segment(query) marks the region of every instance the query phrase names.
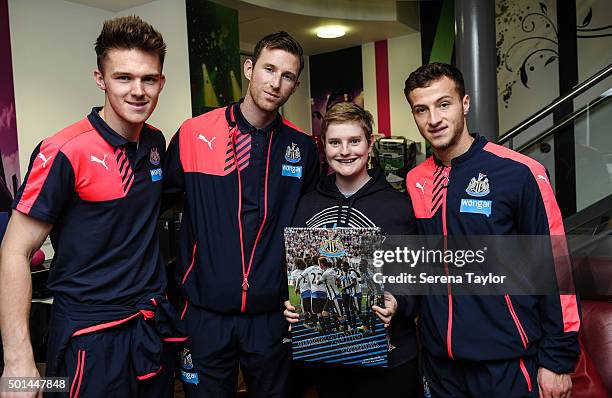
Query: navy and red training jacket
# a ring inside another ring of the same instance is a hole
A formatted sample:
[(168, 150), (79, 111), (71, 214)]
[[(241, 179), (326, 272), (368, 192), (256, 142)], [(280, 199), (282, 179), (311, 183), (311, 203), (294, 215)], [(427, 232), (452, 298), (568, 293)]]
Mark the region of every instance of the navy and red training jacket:
[[(281, 310), (288, 294), (283, 236), (283, 229), (291, 225), (300, 196), (316, 187), (318, 175), (318, 159), (314, 141), (280, 116), (267, 134), (263, 161), (254, 162), (255, 151), (263, 150), (252, 145), (254, 131), (243, 131), (244, 127), (237, 121), (238, 103), (227, 107), (217, 109), (184, 122), (170, 143), (164, 173), (165, 178), (164, 193), (171, 195), (184, 192), (186, 197), (180, 234), (180, 245), (176, 279), (185, 301), (183, 315), (189, 304), (219, 313), (262, 313)], [(258, 203), (258, 217), (245, 217), (244, 206), (254, 207), (252, 203)], [(262, 173), (249, 173), (248, 167), (262, 167)], [(245, 198), (245, 191), (255, 193), (260, 198)], [(253, 174), (262, 176), (259, 181), (250, 181)], [(254, 239), (246, 235), (255, 230)]]
[[(407, 174), (407, 187), (412, 200), (419, 235), (542, 235), (561, 236), (565, 234), (561, 215), (544, 166), (532, 159), (509, 149), (489, 142), (476, 134), (474, 143), (466, 153), (452, 160), (451, 165), (446, 166), (432, 156)], [(576, 295), (508, 296), (452, 296), (452, 290), (448, 296), (424, 296), (422, 302), (421, 330), (425, 349), (430, 355), (460, 360), (507, 360), (537, 355), (537, 365), (559, 373), (572, 373), (579, 353), (577, 335), (580, 325), (579, 304)], [(488, 179), (488, 192), (484, 197), (471, 198), (466, 190), (472, 179), (482, 176)], [(487, 207), (487, 211), (471, 210), (465, 199), (487, 201), (481, 208)]]

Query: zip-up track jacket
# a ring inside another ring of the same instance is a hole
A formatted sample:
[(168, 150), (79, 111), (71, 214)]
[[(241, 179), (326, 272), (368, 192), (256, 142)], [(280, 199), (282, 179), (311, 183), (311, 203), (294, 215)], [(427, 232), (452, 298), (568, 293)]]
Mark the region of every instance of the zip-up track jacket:
[[(301, 196), (316, 186), (318, 171), (318, 160), (315, 145), (312, 139), (283, 118), (269, 134), (262, 181), (247, 181), (243, 171), (249, 164), (251, 138), (249, 132), (241, 132), (238, 128), (234, 112), (236, 105), (214, 110), (184, 122), (170, 143), (165, 168), (164, 194), (187, 193), (180, 234), (179, 261), (176, 278), (185, 301), (184, 314), (188, 304), (221, 313), (261, 313), (281, 310), (287, 293), (286, 271), (283, 236), (283, 228), (291, 225), (296, 207)], [(257, 225), (244, 225), (242, 212), (244, 184), (257, 184), (261, 204)], [(244, 233), (253, 230), (257, 231), (254, 242), (245, 246)]]
[[(466, 153), (454, 159), (448, 168), (432, 156), (407, 174), (407, 185), (414, 209), (419, 233), (426, 235), (504, 235), (508, 234), (561, 236), (565, 234), (561, 215), (544, 167), (532, 159), (504, 147), (487, 142), (484, 137), (475, 136), (475, 141)], [(537, 355), (537, 365), (559, 373), (572, 373), (579, 351), (577, 337), (580, 324), (579, 304), (575, 295), (518, 296), (452, 296), (452, 289), (448, 296), (423, 296), (421, 326), (424, 347), (433, 356), (469, 360), (506, 360)], [(482, 187), (475, 198), (467, 193), (472, 178), (482, 182), (486, 176), (488, 187)], [(472, 207), (474, 200), (483, 202)]]

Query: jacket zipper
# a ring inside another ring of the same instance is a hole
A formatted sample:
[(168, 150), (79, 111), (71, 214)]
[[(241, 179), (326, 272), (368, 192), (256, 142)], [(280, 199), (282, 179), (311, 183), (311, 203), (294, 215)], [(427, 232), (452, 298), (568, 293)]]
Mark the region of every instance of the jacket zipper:
[[(447, 225), (447, 187), (449, 183), (448, 173), (450, 175), (450, 167), (444, 167), (442, 173), (444, 173), (442, 184), (446, 184), (446, 186), (442, 188), (442, 224), (444, 239), (444, 250), (447, 250), (447, 238), (448, 234)], [(452, 332), (453, 310), (453, 302), (450, 283), (447, 285), (448, 297), (448, 311), (447, 334), (447, 353), (450, 359), (454, 359), (452, 348)], [(444, 263), (446, 276), (449, 276), (448, 268), (448, 264)]]
[(236, 152), (236, 144), (235, 140), (238, 129), (237, 126), (232, 134), (232, 143), (234, 155), (234, 160), (236, 168), (238, 180), (238, 218), (240, 242), (242, 270), (242, 282), (241, 313), (244, 313), (246, 309), (246, 304), (247, 292), (250, 286), (248, 279), (252, 266), (254, 255), (264, 227), (267, 217), (268, 182), (270, 157), (274, 129), (270, 133), (266, 162), (266, 166), (264, 190), (264, 216), (261, 223), (249, 257), (248, 267), (246, 266), (244, 248), (243, 231), (241, 214), (242, 206), (242, 190), (241, 175)]

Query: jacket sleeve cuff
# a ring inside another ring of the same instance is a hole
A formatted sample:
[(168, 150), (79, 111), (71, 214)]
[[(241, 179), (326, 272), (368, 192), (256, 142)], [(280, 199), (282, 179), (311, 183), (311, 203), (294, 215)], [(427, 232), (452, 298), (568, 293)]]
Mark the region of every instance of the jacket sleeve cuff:
[(555, 339), (545, 338), (541, 340), (537, 355), (537, 362), (539, 367), (543, 367), (558, 374), (573, 373), (580, 353), (580, 349), (577, 340), (577, 336), (573, 336), (567, 336), (561, 339)]
[(397, 302), (398, 306), (395, 315), (397, 316), (398, 314), (405, 317), (410, 317), (414, 316), (414, 314), (416, 307), (416, 300), (415, 296), (403, 295), (397, 295), (399, 296), (394, 296)]

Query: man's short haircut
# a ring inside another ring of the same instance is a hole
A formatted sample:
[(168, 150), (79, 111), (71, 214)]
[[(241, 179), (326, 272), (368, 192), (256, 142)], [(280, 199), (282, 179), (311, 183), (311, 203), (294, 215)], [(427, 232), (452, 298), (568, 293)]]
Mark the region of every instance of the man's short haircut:
[(304, 67), (304, 63), (303, 50), (298, 41), (285, 31), (281, 31), (266, 36), (259, 40), (255, 47), (252, 59), (253, 65), (255, 65), (260, 55), (264, 48), (271, 49), (278, 49), (283, 50), (298, 57), (300, 64), (300, 68), (298, 74), (298, 78)]
[(160, 61), (160, 65), (163, 66), (166, 50), (166, 45), (161, 34), (148, 23), (143, 21), (140, 17), (134, 15), (130, 16), (120, 17), (105, 21), (102, 30), (95, 43), (95, 51), (97, 55), (97, 65), (99, 70), (103, 72), (103, 63), (110, 50), (115, 49), (137, 49), (144, 52), (153, 54), (158, 56)]
[(325, 135), (330, 125), (351, 122), (357, 123), (364, 131), (367, 141), (370, 142), (373, 134), (373, 118), (370, 112), (351, 102), (340, 102), (330, 108), (322, 119), (321, 130), (321, 137), (324, 142), (325, 140)]
[(424, 88), (430, 86), (432, 82), (439, 80), (440, 78), (447, 77), (453, 81), (454, 81), (457, 91), (462, 100), (465, 95), (465, 86), (463, 77), (461, 71), (453, 65), (436, 62), (421, 66), (411, 73), (405, 82), (404, 94), (409, 102), (409, 94), (414, 90), (418, 88)]

